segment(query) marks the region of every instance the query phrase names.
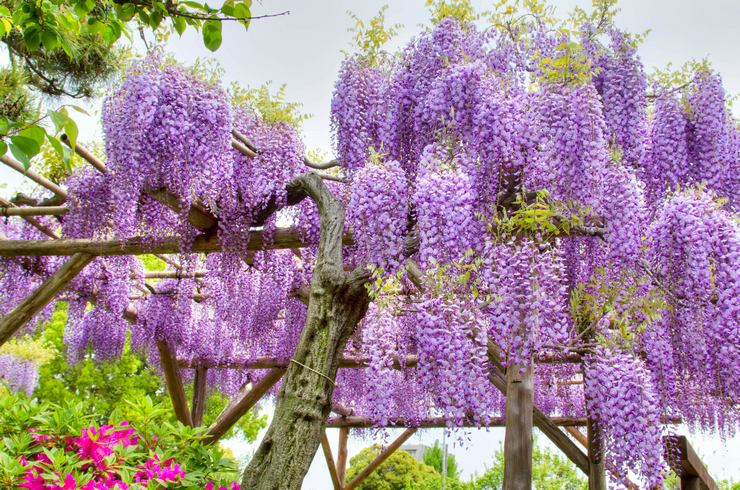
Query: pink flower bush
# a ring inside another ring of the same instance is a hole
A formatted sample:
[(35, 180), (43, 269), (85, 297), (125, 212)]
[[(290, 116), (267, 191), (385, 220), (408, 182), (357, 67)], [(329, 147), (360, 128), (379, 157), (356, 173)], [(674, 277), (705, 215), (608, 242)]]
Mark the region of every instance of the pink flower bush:
[[(163, 448), (159, 445), (162, 439), (155, 434), (151, 434), (146, 440), (138, 435), (135, 429), (124, 421), (117, 425), (90, 426), (81, 430), (79, 437), (46, 433), (36, 428), (28, 429), (33, 442), (26, 453), (18, 456), (18, 462), (26, 469), (16, 487), (29, 490), (126, 490), (134, 483), (136, 487), (159, 488), (164, 484), (169, 488), (192, 487), (196, 485), (207, 490), (240, 490), (239, 484), (235, 482), (217, 487), (215, 482), (192, 478), (186, 482), (186, 468), (173, 457), (162, 458), (159, 453)], [(65, 458), (57, 458), (59, 450), (63, 451)], [(58, 465), (55, 460), (63, 461)]]

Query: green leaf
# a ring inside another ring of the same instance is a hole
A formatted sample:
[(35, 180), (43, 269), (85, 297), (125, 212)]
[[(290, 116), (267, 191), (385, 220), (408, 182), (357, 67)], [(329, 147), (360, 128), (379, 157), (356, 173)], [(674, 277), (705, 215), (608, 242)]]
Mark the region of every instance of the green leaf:
[(18, 136), (11, 137), (10, 151), (24, 166), (27, 170), (30, 166), (30, 156), (37, 154), (41, 149), (33, 146), (36, 144), (32, 140)]
[(6, 143), (4, 140), (0, 140), (0, 156), (4, 155), (6, 153), (8, 148)]
[(41, 126), (36, 125), (32, 125), (22, 130), (18, 135), (32, 140), (40, 147), (43, 143), (47, 134)]
[(134, 16), (136, 12), (136, 6), (132, 3), (124, 3), (117, 6), (117, 10), (118, 16), (121, 21), (126, 22), (130, 21)]
[(173, 24), (175, 29), (177, 33), (181, 36), (185, 30), (187, 26), (187, 24), (184, 18), (182, 17), (174, 17), (173, 20)]
[(76, 111), (88, 116), (90, 115), (85, 109), (79, 106), (70, 104), (67, 106), (70, 107)]
[(220, 46), (222, 42), (222, 26), (219, 21), (209, 20), (203, 24), (202, 31), (203, 40), (206, 48), (212, 51), (216, 51)]
[(9, 17), (11, 16), (11, 14), (10, 10), (6, 7), (2, 5), (0, 5), (0, 16)]
[(76, 123), (70, 118), (64, 128), (65, 134), (69, 139), (71, 148), (74, 148), (76, 144), (78, 135), (78, 129)]
[(49, 110), (47, 113), (53, 123), (55, 127), (55, 132), (58, 133), (63, 130), (66, 125), (70, 119), (66, 113), (63, 109), (59, 111)]

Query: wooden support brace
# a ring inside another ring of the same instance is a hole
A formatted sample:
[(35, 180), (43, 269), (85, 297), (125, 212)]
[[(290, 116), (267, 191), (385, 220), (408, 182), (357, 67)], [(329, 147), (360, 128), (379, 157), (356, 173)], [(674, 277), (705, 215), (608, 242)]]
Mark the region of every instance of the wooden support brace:
[(285, 372), (285, 368), (273, 368), (258, 382), (251, 386), (245, 386), (237, 396), (221, 413), (209, 428), (206, 435), (205, 442), (210, 443), (216, 442), (222, 436), (248, 411), (260, 400), (265, 393), (281, 379)]
[(386, 448), (379, 453), (374, 460), (344, 487), (344, 490), (352, 490), (355, 488), (376, 469), (385, 462), (386, 459), (402, 446), (404, 442), (410, 438), (418, 429), (412, 428), (407, 429), (395, 440)]
[(348, 447), (349, 427), (343, 427), (339, 429), (338, 452), (336, 465), (337, 473), (337, 477), (341, 485), (344, 485), (346, 473), (346, 468), (348, 456)]
[(6, 342), (25, 324), (53, 300), (56, 295), (69, 284), (72, 279), (92, 260), (93, 256), (86, 254), (75, 254), (68, 260), (53, 274), (34, 291), (4, 317), (0, 318), (0, 346)]
[(158, 341), (157, 345), (159, 353), (161, 365), (164, 372), (167, 389), (171, 398), (176, 417), (183, 425), (193, 426), (193, 423), (187, 401), (180, 372), (175, 361), (175, 355), (171, 346), (166, 341)]
[(326, 432), (325, 431), (322, 433), (321, 444), (322, 450), (328, 467), (333, 486), (335, 490), (342, 490), (342, 482), (339, 480), (337, 471)]
[(191, 417), (193, 426), (200, 426), (202, 423), (206, 400), (207, 376), (207, 369), (203, 366), (197, 366), (195, 370), (193, 389), (193, 397), (191, 407)]

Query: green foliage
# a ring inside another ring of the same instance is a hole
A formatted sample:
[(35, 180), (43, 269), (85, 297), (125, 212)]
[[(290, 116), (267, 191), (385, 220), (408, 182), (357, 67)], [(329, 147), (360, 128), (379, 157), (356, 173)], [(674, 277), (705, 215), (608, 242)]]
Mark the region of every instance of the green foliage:
[(78, 134), (77, 126), (66, 111), (68, 106), (48, 111), (40, 118), (35, 103), (37, 93), (54, 97), (61, 96), (84, 98), (92, 96), (118, 73), (130, 57), (130, 50), (119, 43), (122, 37), (130, 39), (134, 27), (156, 32), (173, 28), (180, 36), (188, 27), (201, 32), (205, 46), (214, 52), (221, 45), (223, 21), (234, 21), (247, 29), (251, 21), (251, 0), (227, 0), (219, 7), (212, 7), (206, 2), (182, 1), (60, 0), (0, 0), (0, 40), (9, 51), (10, 67), (0, 69), (0, 156), (9, 151), (28, 169), (32, 157), (40, 153), (46, 141), (65, 164), (67, 173), (71, 168), (70, 150), (58, 140), (62, 133), (67, 134), (73, 146)]
[[(92, 421), (99, 424), (106, 423), (113, 418), (124, 419), (132, 417), (131, 408), (127, 401), (149, 398), (155, 403), (169, 408), (169, 420), (174, 423), (174, 411), (160, 379), (153, 367), (148, 365), (140, 355), (131, 350), (130, 342), (126, 343), (122, 357), (112, 362), (96, 362), (91, 352), (76, 364), (71, 365), (66, 362), (63, 341), (64, 328), (66, 324), (66, 303), (59, 303), (52, 318), (42, 329), (39, 340), (53, 354), (50, 360), (39, 368), (40, 379), (33, 398), (42, 403), (57, 403), (62, 400), (73, 405), (80, 405), (85, 413), (90, 415)], [(260, 429), (266, 425), (266, 416), (259, 416), (253, 411), (249, 411), (225, 437), (236, 435), (242, 436), (251, 441), (255, 439)], [(204, 426), (210, 424), (227, 404), (229, 399), (216, 391), (209, 394), (204, 415)], [(152, 256), (144, 256), (145, 263), (155, 266), (160, 259)], [(188, 392), (193, 388), (188, 386)]]
[[(434, 445), (425, 452), (423, 456), (423, 463), (435, 469), (438, 473), (442, 474), (443, 466), (443, 450), (439, 442), (436, 439)], [(455, 456), (448, 453), (446, 469), (447, 478), (451, 480), (458, 480), (460, 475)]]
[[(114, 418), (111, 422), (119, 428), (106, 428), (103, 434), (85, 436), (82, 430), (97, 424), (82, 403), (65, 402), (61, 405), (31, 401), (22, 396), (7, 396), (0, 399), (0, 433), (4, 436), (0, 443), (0, 485), (4, 488), (16, 488), (25, 477), (27, 469), (21, 462), (21, 458), (35, 462), (51, 479), (54, 472), (63, 475), (72, 475), (80, 486), (94, 476), (96, 467), (105, 467), (107, 475), (120, 477), (124, 481), (132, 482), (140, 467), (148, 461), (165, 462), (172, 458), (185, 470), (185, 476), (178, 488), (203, 488), (204, 482), (211, 481), (222, 484), (238, 479), (238, 472), (234, 461), (226, 458), (218, 445), (205, 446), (201, 441), (204, 429), (194, 429), (171, 421), (169, 407), (154, 403), (148, 396), (128, 402), (129, 407), (126, 419)], [(106, 441), (110, 430), (127, 430), (130, 426), (136, 439), (127, 439), (126, 446)], [(113, 449), (115, 456), (105, 456), (106, 452), (90, 451), (92, 444)], [(41, 453), (51, 461), (46, 464), (37, 460)], [(42, 438), (36, 441), (31, 434), (30, 428)], [(117, 425), (125, 420), (129, 425)], [(137, 485), (128, 488), (144, 488)]]
[[(588, 484), (571, 462), (552, 451), (539, 447), (535, 438), (533, 449), (533, 460), (532, 487), (538, 490), (579, 490), (588, 488)], [(486, 470), (482, 476), (475, 478), (472, 484), (472, 490), (497, 490), (503, 488), (504, 462), (503, 450), (499, 449), (494, 454), (493, 465)]]
[(281, 85), (276, 91), (272, 92), (270, 82), (255, 88), (242, 86), (235, 82), (229, 87), (232, 105), (238, 108), (244, 108), (261, 117), (263, 121), (269, 124), (286, 123), (298, 129), (304, 120), (310, 119), (310, 115), (302, 113), (303, 104), (286, 100), (285, 85)]
[(480, 16), (475, 10), (470, 0), (425, 0), (426, 5), (430, 8), (431, 16), (431, 23), (436, 24), (446, 18), (451, 17), (458, 20), (463, 23), (469, 23), (477, 20)]
[[(402, 450), (397, 450), (378, 468), (357, 487), (358, 490), (412, 490), (441, 488), (441, 485), (435, 486), (441, 477), (432, 467), (417, 461), (407, 452)], [(347, 471), (346, 482), (350, 481), (358, 474), (380, 453), (381, 449), (380, 445), (374, 445), (364, 449), (350, 460), (350, 465)]]
[(399, 28), (403, 26), (397, 23), (390, 26), (385, 26), (385, 16), (388, 6), (384, 5), (375, 16), (366, 22), (353, 13), (348, 11), (348, 14), (355, 23), (354, 27), (350, 28), (349, 32), (353, 33), (353, 37), (354, 41), (352, 45), (355, 51), (363, 57), (364, 61), (373, 66), (378, 66), (382, 60), (385, 54), (383, 48), (391, 39), (397, 35)]

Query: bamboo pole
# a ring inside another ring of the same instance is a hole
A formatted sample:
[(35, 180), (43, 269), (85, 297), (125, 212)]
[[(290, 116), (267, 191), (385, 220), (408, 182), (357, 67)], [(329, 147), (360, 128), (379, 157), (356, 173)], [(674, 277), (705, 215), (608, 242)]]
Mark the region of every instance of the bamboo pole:
[(48, 206), (10, 207), (2, 206), (0, 209), (0, 215), (5, 216), (39, 216), (48, 215), (59, 216), (65, 214), (69, 210), (67, 206)]
[(267, 373), (260, 381), (251, 386), (245, 386), (235, 400), (225, 408), (209, 428), (206, 434), (205, 443), (211, 443), (215, 442), (222, 436), (250, 409), (259, 401), (266, 392), (280, 380), (285, 372), (285, 368), (274, 368)]
[[(33, 226), (38, 230), (53, 239), (59, 239), (59, 236), (53, 231), (46, 226), (42, 224), (37, 220), (32, 217), (28, 216), (22, 216), (20, 217)], [(13, 204), (13, 203), (2, 198), (0, 198), (0, 206), (1, 206), (7, 209), (16, 208), (17, 206)]]
[(167, 389), (169, 393), (177, 419), (185, 425), (193, 426), (193, 422), (185, 394), (182, 379), (178, 368), (175, 361), (175, 356), (172, 347), (165, 341), (158, 341), (157, 346), (159, 353), (161, 365), (164, 372)]
[(193, 389), (193, 395), (191, 407), (191, 417), (193, 426), (199, 427), (202, 423), (206, 400), (207, 376), (207, 368), (198, 365), (195, 370)]
[(0, 318), (0, 347), (26, 323), (51, 302), (58, 292), (65, 288), (74, 277), (92, 260), (93, 256), (85, 254), (75, 254), (68, 260), (53, 274), (47, 279), (34, 291), (4, 317)]
[[(84, 147), (78, 143), (76, 143), (73, 149), (77, 154), (85, 160), (102, 173), (106, 173), (108, 171), (107, 167), (104, 162), (103, 162)], [(69, 139), (65, 133), (61, 137), (62, 142), (71, 148), (71, 143)]]
[(0, 157), (0, 161), (9, 167), (24, 175), (61, 198), (62, 199), (66, 200), (68, 196), (66, 191), (58, 185), (30, 169), (26, 169), (22, 164), (6, 154), (1, 156)]
[(338, 479), (337, 469), (335, 465), (328, 438), (325, 431), (323, 431), (321, 439), (321, 445), (324, 456), (328, 467), (334, 490), (342, 490), (342, 482)]
[(344, 486), (344, 490), (352, 490), (355, 488), (376, 469), (385, 462), (385, 460), (397, 450), (407, 440), (418, 430), (414, 428), (407, 429), (395, 440), (386, 448), (380, 452), (372, 462), (348, 483)]

